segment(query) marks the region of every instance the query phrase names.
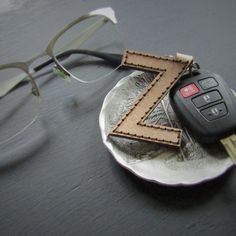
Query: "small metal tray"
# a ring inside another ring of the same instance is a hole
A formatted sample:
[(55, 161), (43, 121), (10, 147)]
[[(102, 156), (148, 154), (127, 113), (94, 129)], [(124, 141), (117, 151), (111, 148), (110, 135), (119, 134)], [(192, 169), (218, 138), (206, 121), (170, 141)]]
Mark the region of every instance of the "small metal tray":
[(121, 117), (132, 105), (143, 90), (154, 78), (154, 74), (143, 73), (135, 71), (134, 73), (120, 80), (117, 84), (106, 96), (100, 113), (99, 120), (100, 128), (104, 144), (112, 154), (118, 163), (132, 172), (141, 178), (158, 183), (168, 185), (193, 185), (216, 178), (226, 172), (233, 164), (224, 149), (219, 143), (211, 146), (203, 146), (196, 142), (192, 136), (188, 132), (178, 121), (169, 103), (168, 95), (165, 97), (162, 102), (158, 105), (145, 122), (181, 128), (184, 130), (181, 148), (172, 148), (157, 144), (123, 138), (108, 136), (109, 133), (117, 123)]

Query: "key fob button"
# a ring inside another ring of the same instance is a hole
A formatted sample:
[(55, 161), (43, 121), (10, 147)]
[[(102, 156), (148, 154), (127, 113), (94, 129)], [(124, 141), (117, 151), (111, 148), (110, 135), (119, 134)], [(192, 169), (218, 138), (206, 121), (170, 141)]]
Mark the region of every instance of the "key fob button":
[(200, 92), (199, 88), (193, 83), (189, 84), (183, 87), (179, 90), (181, 95), (183, 96), (181, 97), (187, 98), (196, 94)]
[(228, 113), (225, 103), (221, 102), (223, 103), (220, 103), (215, 105), (202, 110), (201, 109), (201, 113), (208, 121), (212, 121), (220, 118), (225, 116)]
[(206, 93), (198, 96), (192, 99), (192, 101), (197, 108), (199, 108), (206, 105), (210, 104), (217, 101), (221, 100), (222, 98), (219, 92), (217, 91), (213, 91)]
[(207, 78), (203, 79), (202, 79), (197, 82), (200, 84), (201, 88), (205, 90), (208, 89), (218, 86), (218, 82), (212, 77)]

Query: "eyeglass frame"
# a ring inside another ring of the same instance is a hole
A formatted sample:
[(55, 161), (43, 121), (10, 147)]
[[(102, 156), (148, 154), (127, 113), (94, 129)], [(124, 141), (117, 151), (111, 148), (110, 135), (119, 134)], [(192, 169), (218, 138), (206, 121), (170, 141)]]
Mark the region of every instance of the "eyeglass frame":
[[(70, 46), (72, 42), (77, 42), (77, 47), (87, 40), (91, 36), (101, 27), (106, 23), (110, 22), (117, 25), (117, 20), (115, 16), (114, 10), (110, 7), (102, 8), (90, 12), (79, 17), (63, 27), (50, 41), (47, 46), (45, 50), (33, 57), (27, 61), (23, 62), (16, 62), (5, 64), (0, 65), (0, 70), (15, 68), (16, 69), (20, 69), (25, 72), (28, 77), (27, 78), (31, 84), (32, 88), (32, 94), (38, 97), (40, 97), (39, 89), (33, 78), (32, 74), (36, 71), (29, 66), (36, 60), (45, 56), (47, 56), (54, 62), (57, 69), (66, 76), (73, 78), (81, 82), (85, 82), (79, 78), (72, 74), (65, 68), (61, 65), (53, 51), (55, 44), (60, 37), (62, 35), (72, 27), (77, 24), (91, 17), (100, 16), (104, 17), (101, 22), (96, 22), (85, 31), (80, 34), (77, 38), (62, 48), (65, 48)], [(9, 83), (7, 88), (0, 88), (0, 98), (4, 96), (18, 84), (24, 80), (26, 76), (19, 78), (12, 78), (13, 85)]]

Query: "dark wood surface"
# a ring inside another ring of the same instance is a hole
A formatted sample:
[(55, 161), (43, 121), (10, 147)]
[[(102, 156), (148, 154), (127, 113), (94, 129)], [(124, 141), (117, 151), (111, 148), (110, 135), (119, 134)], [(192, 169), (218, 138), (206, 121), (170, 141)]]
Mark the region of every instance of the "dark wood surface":
[[(0, 159), (0, 235), (201, 235), (236, 235), (236, 175), (234, 167), (220, 178), (201, 185), (189, 187), (167, 187), (143, 181), (120, 167), (103, 145), (99, 129), (98, 118), (104, 97), (117, 82), (108, 80), (95, 85), (85, 85), (75, 82), (67, 83), (52, 75), (48, 75), (38, 82), (43, 98), (43, 104), (39, 119), (21, 138), (1, 148)], [(100, 7), (111, 6), (116, 12), (128, 48), (159, 54), (174, 54), (176, 51), (193, 55), (203, 68), (216, 72), (222, 75), (232, 88), (236, 89), (236, 26), (235, 1), (159, 1), (123, 0), (119, 1), (45, 0), (1, 0), (0, 5), (0, 63), (7, 63), (13, 61), (24, 61), (44, 49), (48, 42), (62, 26), (84, 13)]]

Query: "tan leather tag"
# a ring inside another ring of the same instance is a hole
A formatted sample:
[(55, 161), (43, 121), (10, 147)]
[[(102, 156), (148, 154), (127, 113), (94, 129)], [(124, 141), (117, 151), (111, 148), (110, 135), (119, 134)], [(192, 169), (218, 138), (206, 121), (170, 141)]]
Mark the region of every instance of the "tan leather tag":
[(143, 70), (157, 72), (158, 74), (149, 86), (144, 91), (133, 105), (121, 119), (109, 135), (117, 136), (146, 141), (153, 142), (175, 146), (181, 146), (181, 141), (182, 131), (183, 130), (165, 126), (145, 124), (145, 120), (168, 92), (171, 88), (176, 83), (192, 62), (188, 57), (179, 59), (172, 57), (162, 57), (128, 50), (124, 52), (123, 61), (123, 66)]

